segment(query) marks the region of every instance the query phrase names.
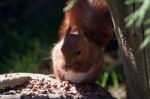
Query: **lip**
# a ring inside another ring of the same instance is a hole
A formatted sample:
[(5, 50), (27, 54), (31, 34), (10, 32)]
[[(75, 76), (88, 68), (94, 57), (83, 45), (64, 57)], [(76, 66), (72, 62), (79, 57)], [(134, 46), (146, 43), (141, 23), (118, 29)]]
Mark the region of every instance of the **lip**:
[(71, 62), (69, 62), (65, 64), (64, 67), (65, 68), (70, 69), (77, 63)]
[(73, 65), (66, 65), (61, 68), (66, 71), (67, 71), (72, 69)]
[(69, 64), (70, 65), (66, 64), (64, 65), (63, 69), (66, 70), (74, 70), (76, 68), (80, 68), (80, 65), (82, 68), (82, 65), (77, 63), (78, 62), (76, 62)]

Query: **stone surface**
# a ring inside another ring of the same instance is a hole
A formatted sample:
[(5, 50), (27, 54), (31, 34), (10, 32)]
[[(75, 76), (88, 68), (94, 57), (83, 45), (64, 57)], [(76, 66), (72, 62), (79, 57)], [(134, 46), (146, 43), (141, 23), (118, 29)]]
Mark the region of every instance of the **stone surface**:
[(69, 82), (70, 81), (65, 81), (61, 82), (58, 80), (53, 76), (45, 75), (41, 74), (23, 73), (14, 73), (10, 74), (6, 74), (0, 75), (0, 98), (3, 99), (13, 99), (11, 98), (20, 99), (60, 99), (70, 99), (74, 98), (79, 99), (114, 99), (107, 91), (107, 90), (103, 88), (96, 84), (80, 84), (76, 85)]

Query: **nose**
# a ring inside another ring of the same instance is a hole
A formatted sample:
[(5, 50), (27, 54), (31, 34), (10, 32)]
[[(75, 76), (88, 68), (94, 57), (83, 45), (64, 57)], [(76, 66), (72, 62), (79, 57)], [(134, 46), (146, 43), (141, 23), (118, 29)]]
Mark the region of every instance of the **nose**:
[(64, 38), (64, 42), (61, 49), (62, 53), (65, 55), (73, 57), (74, 56), (80, 55), (81, 51), (80, 42), (79, 36), (75, 35), (70, 35), (72, 34), (68, 35)]
[(81, 54), (81, 48), (77, 47), (78, 46), (71, 45), (65, 44), (67, 45), (63, 44), (63, 47), (62, 45), (61, 50), (63, 54), (65, 57), (65, 58), (69, 57), (67, 58), (75, 57)]

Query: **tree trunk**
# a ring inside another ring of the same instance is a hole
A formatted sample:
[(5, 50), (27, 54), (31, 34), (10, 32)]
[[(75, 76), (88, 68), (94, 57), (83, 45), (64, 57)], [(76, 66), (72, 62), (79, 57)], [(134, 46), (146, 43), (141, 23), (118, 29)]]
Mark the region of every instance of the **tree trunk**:
[(141, 28), (135, 29), (134, 27), (127, 30), (125, 27), (125, 23), (124, 20), (126, 16), (127, 16), (135, 10), (136, 10), (135, 5), (134, 6), (127, 6), (124, 4), (125, 0), (107, 0), (111, 11), (113, 22), (114, 20), (114, 28), (115, 34), (117, 37), (120, 49), (121, 49), (123, 59), (125, 78), (126, 76), (127, 88), (127, 95), (128, 99), (150, 99), (150, 45), (149, 45), (143, 50), (139, 50), (138, 48), (144, 38), (144, 26), (139, 27)]

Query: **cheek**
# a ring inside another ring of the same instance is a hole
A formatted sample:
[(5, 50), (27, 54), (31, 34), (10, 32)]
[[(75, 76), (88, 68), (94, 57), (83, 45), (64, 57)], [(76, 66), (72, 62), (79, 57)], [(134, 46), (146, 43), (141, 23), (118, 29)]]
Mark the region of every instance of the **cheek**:
[(51, 56), (52, 60), (54, 69), (59, 67), (60, 68), (64, 66), (65, 64), (65, 60), (62, 52), (61, 51), (61, 47), (63, 42), (60, 42), (56, 44), (53, 49), (51, 55), (52, 53), (52, 58)]
[(91, 60), (93, 52), (94, 52), (94, 49), (91, 48), (93, 47), (88, 44), (85, 45), (87, 46), (83, 46), (81, 51), (81, 55), (78, 57), (84, 62), (89, 62), (87, 61)]

